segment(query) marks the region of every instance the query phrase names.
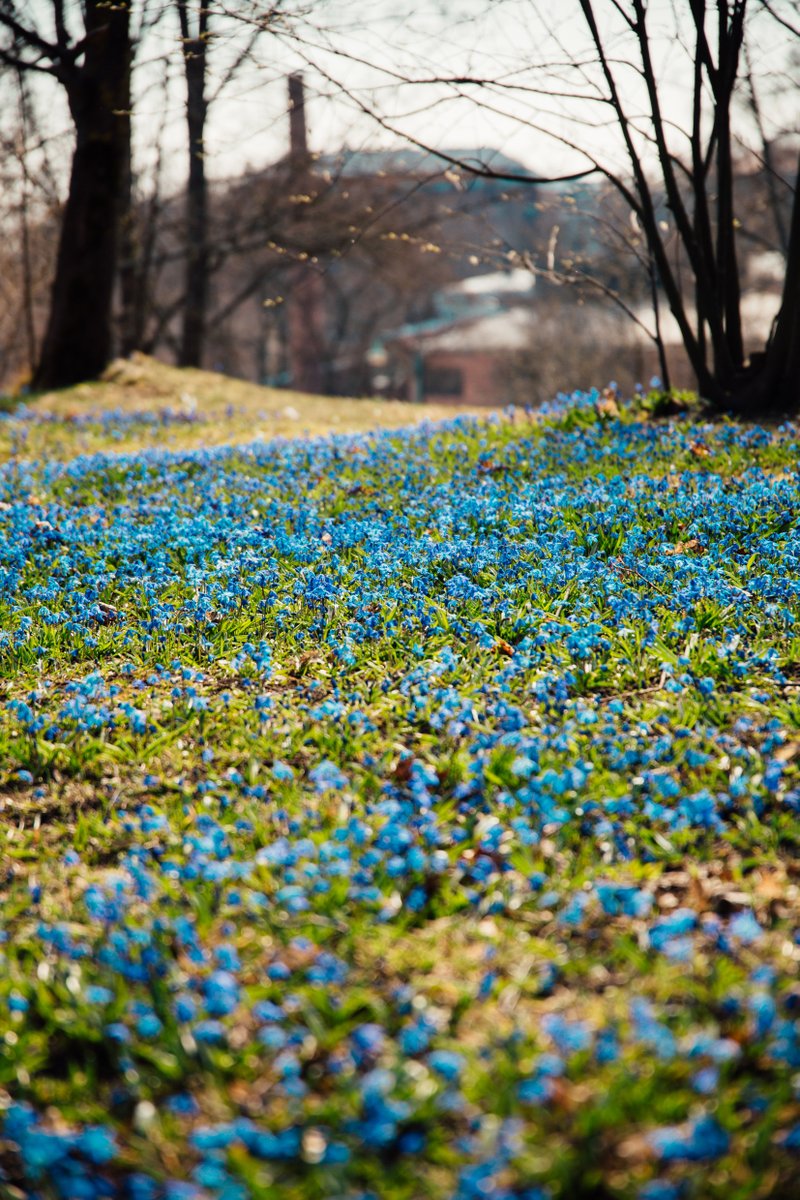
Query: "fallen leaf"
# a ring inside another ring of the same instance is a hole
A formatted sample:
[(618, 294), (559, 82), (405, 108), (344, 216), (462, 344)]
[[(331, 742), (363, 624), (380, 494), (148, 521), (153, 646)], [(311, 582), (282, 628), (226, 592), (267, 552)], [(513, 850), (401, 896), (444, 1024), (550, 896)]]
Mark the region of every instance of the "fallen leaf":
[(619, 416), (619, 407), (613, 395), (604, 393), (603, 398), (595, 404), (595, 411), (602, 416), (615, 417)]
[(696, 538), (692, 538), (685, 541), (679, 541), (673, 546), (667, 548), (665, 552), (666, 556), (674, 556), (686, 554), (694, 554), (701, 555), (706, 553), (706, 547)]
[(396, 780), (402, 783), (406, 782), (410, 779), (414, 762), (414, 758), (411, 754), (399, 759), (394, 769), (393, 773)]
[(755, 890), (758, 897), (768, 902), (784, 899), (786, 895), (787, 883), (786, 879), (774, 871), (763, 871), (760, 875)]
[(114, 606), (105, 602), (98, 601), (96, 606), (99, 611), (98, 619), (100, 623), (106, 625), (111, 624), (119, 618), (119, 610)]
[(787, 764), (793, 761), (800, 753), (800, 741), (788, 741), (775, 749), (773, 753), (773, 758), (782, 764)]

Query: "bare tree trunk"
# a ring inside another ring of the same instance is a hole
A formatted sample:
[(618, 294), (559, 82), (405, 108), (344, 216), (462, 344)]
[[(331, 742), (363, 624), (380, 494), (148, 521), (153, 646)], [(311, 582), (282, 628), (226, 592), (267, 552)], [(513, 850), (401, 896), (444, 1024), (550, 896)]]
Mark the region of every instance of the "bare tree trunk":
[(758, 415), (764, 413), (797, 411), (800, 406), (800, 163), (799, 159), (789, 236), (786, 269), (781, 304), (770, 339), (764, 353), (752, 356), (750, 368), (745, 371), (731, 398), (730, 408), (745, 415)]
[(200, 367), (202, 361), (207, 317), (209, 269), (208, 254), (208, 207), (204, 149), (204, 136), (208, 105), (205, 93), (208, 37), (210, 16), (208, 8), (201, 3), (198, 11), (196, 33), (191, 32), (188, 0), (178, 0), (178, 5), (187, 91), (187, 118), (189, 142), (189, 175), (187, 189), (186, 234), (186, 296), (179, 361), (182, 366)]
[(734, 202), (734, 171), (731, 129), (731, 106), (743, 38), (746, 0), (737, 0), (730, 9), (725, 0), (718, 2), (718, 65), (713, 80), (717, 129), (717, 289), (716, 306), (723, 318), (725, 334), (722, 350), (722, 361), (715, 361), (716, 375), (724, 384), (741, 371), (744, 355), (740, 310), (741, 295), (736, 245)]
[(118, 255), (119, 233), (130, 132), (130, 89), (132, 58), (129, 6), (123, 4), (111, 6), (101, 0), (85, 0), (86, 35), (84, 65), (66, 84), (76, 135), (69, 190), (61, 232), (48, 326), (33, 384), (38, 389), (61, 387), (100, 376), (112, 356), (112, 305)]
[(747, 69), (746, 77), (749, 97), (749, 105), (758, 131), (766, 184), (779, 247), (784, 256), (788, 253), (788, 234), (784, 217), (782, 200), (779, 193), (777, 172), (774, 160), (772, 143), (768, 136), (750, 57), (749, 47), (746, 43), (744, 47)]
[(30, 194), (30, 179), (27, 156), (28, 138), (28, 97), (23, 72), (18, 68), (17, 77), (19, 99), (20, 129), (22, 142), (20, 150), (21, 192), (19, 213), (22, 273), (23, 316), (26, 340), (27, 366), (31, 373), (34, 371), (38, 355), (34, 311), (31, 245), (29, 216)]
[(120, 290), (119, 351), (123, 357), (128, 357), (137, 347), (136, 311), (138, 250), (137, 241), (137, 223), (135, 210), (133, 168), (129, 137), (127, 149), (122, 193), (119, 241), (119, 286)]
[(767, 350), (767, 387), (774, 396), (773, 406), (786, 411), (796, 410), (800, 405), (800, 165), (799, 161), (788, 248), (786, 271), (782, 301), (774, 333)]

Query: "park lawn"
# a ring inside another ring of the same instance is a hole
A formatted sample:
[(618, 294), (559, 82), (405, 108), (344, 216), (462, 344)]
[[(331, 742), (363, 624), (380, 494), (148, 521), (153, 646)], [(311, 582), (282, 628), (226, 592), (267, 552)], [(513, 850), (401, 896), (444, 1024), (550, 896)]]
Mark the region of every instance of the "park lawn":
[(132, 452), (156, 446), (174, 451), (221, 445), (341, 432), (353, 433), (410, 426), (422, 421), (441, 420), (470, 410), (459, 404), (413, 404), (373, 399), (331, 398), (263, 386), (209, 371), (173, 367), (137, 352), (130, 359), (114, 361), (101, 380), (49, 393), (5, 401), (10, 420), (3, 421), (0, 410), (0, 463), (16, 456), (64, 459), (107, 449)]
[(464, 416), (416, 428), (214, 446), (210, 427), (165, 449), (162, 427), (132, 429), (125, 414), (100, 418), (83, 450), (81, 427), (55, 402), (41, 442), (26, 443), (10, 423), (13, 453), (0, 470), (0, 686), (0, 822), (0, 1196), (434, 1200), (724, 1200), (795, 1196), (800, 1169), (800, 702), (798, 429), (653, 419), (643, 406), (577, 394), (543, 417), (518, 412), (480, 422)]

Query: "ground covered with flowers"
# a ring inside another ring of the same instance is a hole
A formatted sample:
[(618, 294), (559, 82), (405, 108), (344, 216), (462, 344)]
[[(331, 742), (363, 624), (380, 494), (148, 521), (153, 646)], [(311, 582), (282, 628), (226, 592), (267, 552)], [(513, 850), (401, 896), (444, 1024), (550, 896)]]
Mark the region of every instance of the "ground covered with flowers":
[(413, 404), (390, 400), (337, 398), (335, 405), (325, 397), (266, 387), (210, 371), (174, 367), (137, 352), (127, 359), (113, 361), (100, 380), (26, 399), (24, 403), (0, 395), (0, 463), (17, 456), (62, 459), (109, 449), (134, 453), (153, 446), (177, 450), (244, 443), (284, 436), (308, 436), (338, 432), (359, 432), (408, 426), (423, 420), (450, 419), (455, 413), (470, 411), (461, 405)]
[(19, 441), (0, 471), (0, 834), (0, 1197), (231, 1200), (696, 1200), (797, 1197), (800, 1177), (800, 522), (798, 429), (707, 425), (579, 395), (545, 419), (458, 420), (408, 431), (204, 449), (28, 458)]

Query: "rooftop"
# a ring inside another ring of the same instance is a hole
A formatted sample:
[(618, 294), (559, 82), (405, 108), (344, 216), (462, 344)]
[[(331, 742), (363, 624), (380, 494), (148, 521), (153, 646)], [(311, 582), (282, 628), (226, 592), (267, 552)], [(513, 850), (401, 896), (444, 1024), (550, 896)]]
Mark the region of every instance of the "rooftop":
[(496, 297), (512, 295), (525, 295), (531, 292), (535, 283), (535, 276), (525, 268), (516, 268), (509, 271), (499, 271), (473, 275), (442, 288), (442, 296)]
[(436, 176), (455, 169), (450, 160), (454, 159), (468, 165), (487, 167), (498, 172), (525, 175), (533, 174), (520, 163), (499, 151), (489, 148), (460, 148), (443, 150), (441, 155), (409, 146), (389, 149), (359, 150), (344, 147), (335, 153), (327, 153), (314, 158), (317, 168), (348, 177), (368, 177), (382, 174), (387, 176), (404, 174)]
[(489, 352), (522, 350), (528, 345), (537, 321), (534, 312), (530, 308), (517, 307), (470, 318), (463, 318), (453, 321), (430, 321), (402, 327), (391, 340), (397, 342), (413, 343), (424, 342), (425, 352), (443, 351), (448, 352)]

